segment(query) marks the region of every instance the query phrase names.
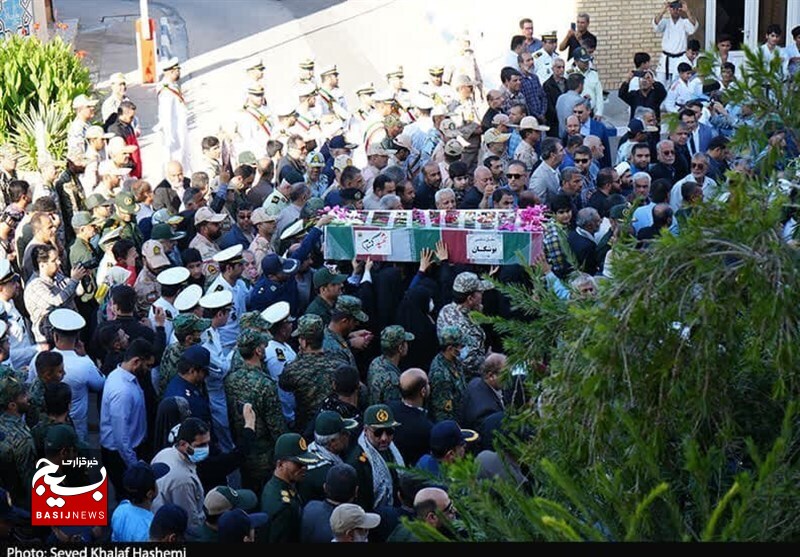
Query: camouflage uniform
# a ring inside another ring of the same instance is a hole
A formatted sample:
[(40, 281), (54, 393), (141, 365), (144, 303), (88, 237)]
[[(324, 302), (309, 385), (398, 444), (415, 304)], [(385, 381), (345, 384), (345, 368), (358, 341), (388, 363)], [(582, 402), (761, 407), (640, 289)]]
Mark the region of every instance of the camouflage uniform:
[(314, 420), (320, 405), (332, 390), (332, 368), (330, 360), (330, 355), (324, 352), (317, 353), (302, 353), (292, 362), (286, 365), (279, 379), (279, 385), (281, 389), (294, 393), (296, 402), (295, 415), (295, 430), (300, 432), (304, 431), (309, 422)]
[(464, 345), (467, 352), (466, 356), (463, 360), (464, 367), (471, 376), (478, 376), (485, 358), (485, 350), (484, 346), (486, 337), (484, 330), (470, 319), (468, 311), (458, 304), (450, 303), (442, 308), (437, 321), (437, 331), (440, 335), (444, 327), (455, 327), (461, 330)]
[(337, 364), (344, 363), (356, 367), (356, 363), (355, 358), (346, 340), (340, 335), (326, 328), (324, 332), (323, 345), (324, 352), (332, 359), (338, 360)]
[(160, 297), (161, 284), (157, 281), (156, 275), (145, 265), (137, 277), (134, 286), (137, 296), (136, 310), (138, 315), (142, 316), (146, 316), (154, 302)]
[[(264, 320), (258, 311), (251, 311), (241, 315), (239, 323), (240, 331), (250, 330), (254, 330), (263, 334), (271, 338), (269, 331), (269, 323)], [(238, 348), (232, 351), (232, 355), (230, 369), (241, 367), (244, 363)], [(264, 365), (265, 373), (267, 369)]]
[(168, 384), (177, 374), (177, 365), (180, 358), (187, 347), (178, 343), (168, 345), (164, 352), (158, 370), (158, 389), (159, 399), (162, 398)]
[(401, 326), (393, 325), (385, 328), (381, 333), (381, 348), (384, 354), (372, 360), (367, 373), (368, 398), (371, 405), (385, 403), (391, 400), (400, 400), (399, 377), (402, 370), (389, 359), (391, 354), (396, 354), (404, 342), (414, 341), (414, 335), (405, 331)]
[[(238, 402), (251, 403), (256, 414), (255, 440), (251, 450), (242, 466), (243, 482), (246, 488), (259, 490), (266, 480), (272, 473), (274, 467), (273, 452), (275, 440), (287, 430), (282, 411), (276, 383), (265, 370), (263, 362), (256, 365), (241, 362), (228, 373), (224, 381), (229, 417), (235, 439), (243, 439), (244, 418), (237, 408)], [(250, 330), (245, 330), (238, 336), (237, 345), (241, 346), (245, 342), (268, 342), (268, 338), (260, 333)]]
[(32, 427), (41, 421), (47, 415), (46, 410), (44, 396), (45, 384), (38, 376), (30, 385), (29, 394), (29, 401), (30, 409), (26, 416), (27, 426)]
[[(0, 484), (10, 492), (13, 502), (24, 508), (30, 508), (31, 484), (32, 478), (35, 471), (36, 453), (31, 433), (21, 416), (15, 416), (3, 410), (0, 414), (0, 468)], [(0, 408), (5, 409), (9, 403), (22, 393), (26, 392), (27, 388), (22, 377), (17, 374), (7, 374), (0, 381)]]
[[(451, 362), (446, 359), (441, 351), (435, 357), (432, 362), (428, 373), (431, 391), (430, 400), (431, 419), (434, 423), (447, 419), (459, 421), (461, 416), (462, 404), (466, 390), (466, 383), (463, 365), (458, 359)], [(444, 349), (453, 345), (460, 345), (463, 341), (463, 335), (457, 327), (445, 327), (440, 334), (440, 343)]]

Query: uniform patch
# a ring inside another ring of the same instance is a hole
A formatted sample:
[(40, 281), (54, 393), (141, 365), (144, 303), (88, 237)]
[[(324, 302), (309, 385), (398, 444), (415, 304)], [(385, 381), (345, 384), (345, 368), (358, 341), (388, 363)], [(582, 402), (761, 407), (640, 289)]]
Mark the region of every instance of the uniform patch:
[(363, 463), (367, 463), (367, 459), (366, 454), (362, 452), (362, 453), (359, 457), (359, 461)]
[(213, 292), (217, 292), (225, 290), (223, 289), (225, 288), (221, 285), (217, 285)]
[(286, 503), (290, 503), (290, 498), (287, 496), (283, 496), (282, 499), (283, 502)]
[(452, 411), (453, 407), (452, 400), (447, 400), (444, 405), (444, 407), (445, 411), (449, 412)]
[(286, 361), (286, 357), (282, 349), (280, 348), (276, 348), (276, 356), (278, 361), (282, 362)]

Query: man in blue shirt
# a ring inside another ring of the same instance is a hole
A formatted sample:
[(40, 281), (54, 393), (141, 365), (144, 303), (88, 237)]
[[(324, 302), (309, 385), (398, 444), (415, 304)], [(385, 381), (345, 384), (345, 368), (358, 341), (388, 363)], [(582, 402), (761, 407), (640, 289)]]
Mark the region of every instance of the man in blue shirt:
[(467, 443), (477, 441), (480, 436), (475, 430), (461, 429), (454, 420), (444, 420), (435, 424), (430, 433), (430, 442), (431, 452), (422, 456), (416, 464), (416, 468), (424, 471), (436, 478), (441, 478), (440, 463), (451, 463), (464, 457)]
[(140, 385), (140, 380), (149, 380), (151, 369), (154, 363), (152, 343), (138, 337), (129, 345), (122, 363), (108, 376), (103, 390), (100, 417), (100, 439), (102, 454), (102, 460), (119, 499), (127, 498), (128, 494), (123, 482), (124, 471), (138, 462), (137, 451), (145, 441), (147, 430), (147, 424), (144, 394)]
[(111, 542), (149, 542), (149, 530), (154, 515), (150, 509), (153, 501), (158, 492), (156, 480), (169, 472), (169, 468), (166, 464), (158, 463), (151, 466), (142, 460), (127, 469), (123, 477), (123, 483), (129, 495), (129, 499), (122, 500), (114, 511), (111, 520)]

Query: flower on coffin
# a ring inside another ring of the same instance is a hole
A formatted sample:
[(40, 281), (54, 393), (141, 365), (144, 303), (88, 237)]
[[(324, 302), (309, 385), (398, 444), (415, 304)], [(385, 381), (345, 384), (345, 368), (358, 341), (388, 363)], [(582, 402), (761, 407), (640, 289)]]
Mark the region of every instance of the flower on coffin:
[(333, 216), (333, 224), (345, 225), (364, 224), (364, 221), (360, 212), (356, 210), (338, 206), (331, 207), (325, 207), (325, 211)]

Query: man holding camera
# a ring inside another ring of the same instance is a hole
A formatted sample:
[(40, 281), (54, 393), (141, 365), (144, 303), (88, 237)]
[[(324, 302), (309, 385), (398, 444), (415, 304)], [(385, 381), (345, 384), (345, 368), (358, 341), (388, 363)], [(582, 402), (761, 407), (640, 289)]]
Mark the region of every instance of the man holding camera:
[[(103, 220), (94, 218), (88, 211), (78, 211), (72, 216), (71, 223), (76, 238), (70, 247), (69, 254), (70, 269), (80, 264), (88, 271), (77, 290), (76, 304), (78, 311), (90, 326), (84, 330), (93, 330), (97, 320), (95, 314), (98, 305), (94, 298), (97, 288), (96, 278), (97, 268), (101, 257), (90, 242), (98, 233), (99, 228), (103, 225)], [(88, 331), (84, 336), (84, 340), (88, 341), (89, 337)]]
[[(667, 1), (661, 11), (655, 15), (652, 24), (654, 32), (662, 35), (662, 55), (658, 70), (658, 78), (666, 87), (672, 80), (672, 76), (677, 66), (678, 60), (686, 54), (688, 36), (697, 31), (698, 21), (691, 12), (684, 0), (678, 1)], [(664, 16), (669, 12), (669, 17)]]

